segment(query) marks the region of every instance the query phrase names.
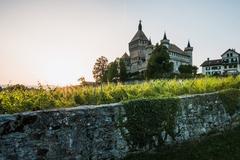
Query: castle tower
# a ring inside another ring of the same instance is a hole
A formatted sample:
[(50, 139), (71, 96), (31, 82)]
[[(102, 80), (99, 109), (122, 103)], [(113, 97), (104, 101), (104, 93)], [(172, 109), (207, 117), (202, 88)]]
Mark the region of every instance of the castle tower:
[(188, 55), (190, 58), (190, 63), (192, 66), (192, 57), (193, 47), (191, 47), (189, 40), (187, 46), (184, 50), (184, 53)]
[(148, 63), (149, 58), (150, 59), (152, 52), (154, 48), (153, 44), (152, 46), (151, 38), (149, 38), (148, 45), (146, 48), (147, 53), (146, 56), (146, 60)]
[(145, 62), (146, 61), (146, 57), (147, 53), (146, 48), (149, 44), (149, 41), (146, 36), (142, 30), (142, 24), (140, 19), (138, 26), (138, 30), (137, 32), (129, 43), (129, 50), (131, 62), (131, 71), (134, 72), (138, 70), (141, 64)]
[(167, 47), (168, 49), (170, 45), (170, 40), (167, 39), (166, 32), (164, 32), (164, 36), (162, 40), (161, 39), (161, 44)]

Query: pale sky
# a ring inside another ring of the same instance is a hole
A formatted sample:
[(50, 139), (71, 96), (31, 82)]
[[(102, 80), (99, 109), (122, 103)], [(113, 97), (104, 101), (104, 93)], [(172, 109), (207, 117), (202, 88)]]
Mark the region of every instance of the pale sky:
[(207, 57), (214, 58), (220, 58), (220, 55), (229, 48), (234, 48), (240, 53), (240, 0), (0, 0), (0, 84), (6, 84), (10, 82), (12, 84), (19, 83), (29, 85), (36, 85), (39, 80), (42, 84), (59, 85), (65, 85), (76, 84), (79, 77), (84, 76), (88, 80), (93, 80), (92, 73), (93, 66), (97, 58), (101, 56), (105, 56), (111, 61), (128, 51), (128, 43), (136, 32), (139, 19), (142, 19), (143, 30), (148, 38), (150, 36), (154, 44), (161, 40), (165, 30), (170, 41), (183, 49), (189, 40), (194, 48), (193, 55), (193, 64), (199, 66)]

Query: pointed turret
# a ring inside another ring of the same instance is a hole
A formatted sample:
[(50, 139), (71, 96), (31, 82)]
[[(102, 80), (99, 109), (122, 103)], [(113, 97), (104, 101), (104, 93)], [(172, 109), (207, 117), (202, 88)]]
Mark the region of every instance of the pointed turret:
[(187, 46), (184, 50), (185, 51), (191, 51), (192, 52), (193, 51), (193, 47), (191, 47), (190, 42), (189, 40)]
[(146, 49), (153, 49), (153, 44), (152, 46), (151, 38), (149, 38), (148, 42), (148, 46), (147, 44)]
[(142, 40), (143, 41), (148, 41), (147, 37), (146, 36), (142, 30), (142, 23), (141, 22), (143, 21), (139, 20), (138, 29), (137, 33), (135, 34), (130, 43), (136, 41)]
[(164, 32), (164, 35), (163, 40), (167, 40), (166, 32)]
[(169, 48), (170, 42), (171, 41), (167, 39), (167, 36), (165, 31), (164, 34), (162, 41), (161, 39), (161, 44), (167, 47), (168, 48)]
[(189, 47), (187, 48), (191, 47), (190, 42), (189, 40), (188, 43), (187, 47)]
[(151, 38), (150, 36), (148, 43), (148, 45), (152, 45)]
[(141, 22), (143, 21), (139, 20), (138, 30), (142, 31), (142, 26)]
[(190, 42), (189, 40), (187, 46), (184, 50), (184, 53), (188, 55), (191, 59), (191, 62), (190, 62), (192, 66), (192, 56), (193, 48), (190, 44)]

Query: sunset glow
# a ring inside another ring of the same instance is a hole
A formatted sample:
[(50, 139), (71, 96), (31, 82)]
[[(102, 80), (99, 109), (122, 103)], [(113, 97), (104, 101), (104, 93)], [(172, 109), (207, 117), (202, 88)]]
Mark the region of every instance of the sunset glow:
[(239, 13), (240, 2), (236, 0), (226, 1), (228, 0), (214, 0), (210, 2), (206, 0), (200, 1), (192, 1), (188, 0), (180, 1), (175, 0), (169, 1), (149, 0), (151, 1), (123, 0), (118, 1), (106, 0), (101, 1), (95, 0), (30, 0), (0, 0), (0, 84), (16, 83), (20, 83), (28, 85), (36, 85), (38, 81), (44, 84), (57, 85), (69, 85), (78, 83), (77, 79), (82, 76), (86, 77), (86, 80), (93, 81), (92, 72), (93, 66), (97, 58), (101, 56), (105, 56), (111, 61), (128, 51), (128, 44), (131, 39), (137, 30), (138, 20), (142, 19), (143, 29), (147, 36), (151, 38), (154, 44), (161, 40), (165, 30), (170, 40), (183, 48), (187, 45), (189, 39), (194, 48), (193, 63), (198, 66), (207, 58), (216, 58), (222, 53), (229, 48), (234, 48), (239, 51), (240, 47)]

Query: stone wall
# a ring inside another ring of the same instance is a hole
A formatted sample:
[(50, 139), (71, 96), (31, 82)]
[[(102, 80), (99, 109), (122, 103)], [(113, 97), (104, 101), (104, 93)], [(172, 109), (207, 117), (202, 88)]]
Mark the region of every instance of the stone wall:
[[(126, 111), (128, 111), (125, 105), (120, 103), (95, 106), (81, 106), (73, 108), (40, 111), (20, 113), (9, 115), (0, 115), (0, 160), (11, 159), (81, 159), (85, 160), (92, 159), (120, 159), (133, 152), (152, 150), (161, 145), (179, 143), (201, 137), (212, 132), (217, 132), (234, 126), (239, 124), (239, 111), (229, 114), (226, 110), (227, 105), (218, 93), (212, 93), (199, 95), (185, 96), (177, 98), (177, 110), (174, 116), (173, 133), (168, 132), (169, 127), (165, 127), (159, 132), (152, 132), (156, 135), (150, 137), (150, 140), (154, 142), (154, 146), (150, 147), (150, 141), (143, 141), (142, 145), (133, 145), (132, 140), (129, 135), (133, 135), (132, 130), (128, 128), (126, 124), (130, 123), (131, 115), (128, 115)], [(157, 125), (159, 120), (151, 109), (152, 118), (156, 120)], [(237, 103), (231, 104), (238, 108), (240, 102), (239, 97)], [(165, 126), (165, 121), (159, 121), (160, 125)], [(132, 127), (137, 129), (138, 125), (133, 124)], [(148, 132), (149, 127), (144, 131)], [(143, 119), (146, 116), (142, 114)], [(162, 107), (168, 108), (167, 105)], [(163, 102), (163, 105), (168, 104)], [(144, 121), (140, 123), (145, 123), (145, 119)], [(162, 101), (160, 99), (156, 101)]]

